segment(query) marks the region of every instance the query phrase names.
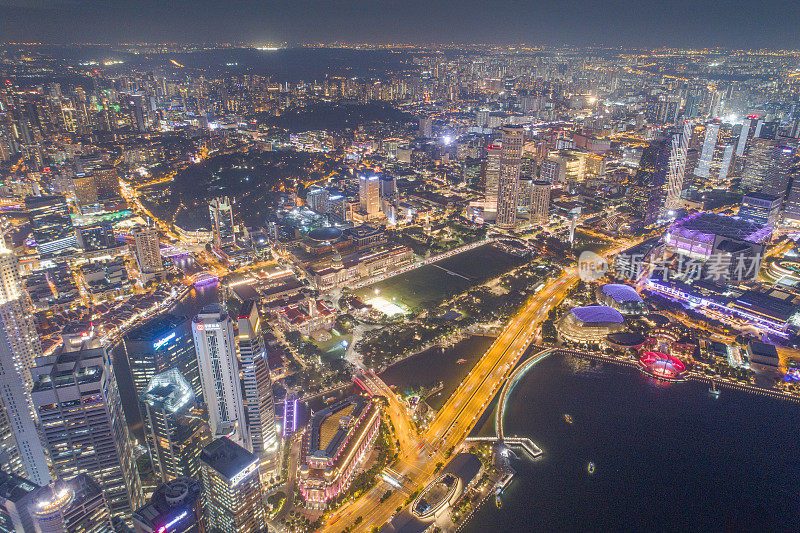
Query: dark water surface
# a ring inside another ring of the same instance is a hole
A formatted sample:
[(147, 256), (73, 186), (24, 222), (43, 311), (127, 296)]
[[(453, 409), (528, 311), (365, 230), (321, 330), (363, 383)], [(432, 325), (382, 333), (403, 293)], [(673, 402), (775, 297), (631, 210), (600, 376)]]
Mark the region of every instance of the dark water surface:
[[(481, 507), (463, 532), (508, 531), (797, 531), (800, 508), (800, 405), (726, 389), (717, 400), (709, 395), (706, 386), (697, 383), (661, 384), (630, 368), (553, 355), (535, 366), (523, 377), (511, 393), (504, 419), (506, 436), (528, 436), (545, 451), (537, 461), (512, 461), (517, 474), (503, 495), (503, 509), (497, 509), (493, 502)], [(587, 472), (589, 461), (596, 465), (593, 476)], [(563, 415), (570, 414), (572, 425)]]

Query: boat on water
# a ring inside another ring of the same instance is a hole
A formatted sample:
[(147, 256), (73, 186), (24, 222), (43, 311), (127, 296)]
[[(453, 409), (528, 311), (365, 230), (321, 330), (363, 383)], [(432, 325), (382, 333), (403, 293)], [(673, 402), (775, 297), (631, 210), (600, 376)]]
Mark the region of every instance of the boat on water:
[(567, 423), (572, 424), (573, 421), (572, 420), (571, 416), (568, 414), (564, 414), (564, 418)]
[(495, 494), (495, 504), (498, 509), (502, 509), (502, 502), (499, 494)]
[(461, 364), (466, 362), (466, 359), (461, 358), (456, 361), (458, 362), (456, 363)]
[(587, 470), (589, 474), (593, 474), (595, 470), (595, 466), (593, 462), (590, 462), (588, 465)]
[(712, 381), (712, 387), (708, 389), (709, 394), (715, 397), (719, 397), (721, 391), (718, 389), (716, 389), (715, 383), (716, 382)]

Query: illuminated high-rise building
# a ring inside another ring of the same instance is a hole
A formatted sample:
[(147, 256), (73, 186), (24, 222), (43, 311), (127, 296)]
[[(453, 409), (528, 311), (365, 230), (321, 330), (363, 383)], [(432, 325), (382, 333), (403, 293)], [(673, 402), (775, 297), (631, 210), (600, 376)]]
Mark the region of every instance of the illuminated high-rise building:
[(551, 185), (548, 181), (537, 180), (532, 182), (530, 194), (529, 209), (531, 223), (537, 223), (546, 222), (549, 218), (550, 195)]
[(98, 190), (94, 175), (90, 174), (80, 174), (73, 177), (73, 181), (76, 201), (79, 207), (83, 211), (86, 207), (96, 205), (98, 202)]
[(205, 523), (209, 531), (218, 531), (224, 533), (262, 533), (266, 528), (266, 519), (259, 474), (260, 459), (228, 438), (222, 437), (205, 447), (200, 454)]
[(361, 175), (359, 178), (359, 191), (360, 211), (369, 219), (376, 217), (380, 214), (380, 180), (379, 176), (373, 175)]
[(0, 533), (13, 533), (34, 531), (33, 521), (30, 512), (35, 504), (39, 503), (37, 496), (41, 487), (22, 476), (0, 470)]
[(36, 490), (36, 500), (29, 508), (34, 528), (31, 530), (37, 533), (107, 533), (113, 530), (110, 510), (101, 487), (88, 474), (84, 473), (69, 479), (59, 479), (47, 486)]
[(31, 227), (36, 244), (37, 251), (41, 257), (46, 258), (75, 250), (77, 243), (68, 205), (64, 196), (56, 195), (52, 196), (29, 196), (25, 198), (25, 207), (28, 212)]
[(433, 137), (433, 119), (430, 117), (419, 117), (419, 135), (422, 137), (429, 138)]
[(205, 533), (202, 517), (202, 486), (198, 479), (184, 477), (172, 480), (161, 485), (156, 489), (148, 503), (133, 513), (134, 533)]
[(123, 344), (137, 396), (141, 394), (155, 375), (174, 368), (178, 370), (191, 387), (198, 402), (202, 403), (202, 389), (198, 364), (194, 343), (191, 322), (187, 317), (170, 314), (162, 314), (146, 322), (127, 333), (123, 339)]
[(219, 248), (235, 244), (235, 229), (233, 213), (233, 207), (229, 197), (225, 196), (212, 199), (209, 204), (209, 208), (212, 230), (213, 242), (214, 248)]
[(102, 165), (92, 171), (96, 185), (98, 199), (102, 200), (117, 197), (120, 193), (119, 177), (117, 169), (109, 165)]
[(88, 340), (77, 347), (69, 342), (53, 354), (40, 357), (31, 372), (34, 384), (31, 394), (40, 421), (42, 437), (52, 463), (53, 472), (57, 478), (70, 478), (82, 473), (91, 473), (102, 489), (113, 515), (128, 516), (140, 503), (142, 495), (138, 474), (134, 465), (133, 452), (110, 355), (107, 347), (94, 340)]
[(0, 408), (0, 453), (8, 454), (6, 458), (9, 470), (43, 486), (51, 480), (45, 457), (34, 422), (35, 414), (31, 401), (30, 391), (32, 387), (31, 369), (42, 352), (41, 343), (37, 333), (20, 278), (17, 256), (6, 248), (0, 237)]
[(524, 141), (524, 131), (521, 126), (505, 126), (503, 130), (499, 180), (496, 225), (501, 228), (511, 229), (516, 225), (517, 211), (517, 192), (521, 166), (521, 160)]
[(164, 270), (162, 258), (159, 245), (158, 232), (153, 228), (143, 227), (139, 227), (132, 232), (134, 243), (134, 251), (138, 266), (141, 272), (146, 276), (158, 273)]
[(147, 387), (140, 396), (141, 403), (144, 407), (144, 426), (146, 439), (155, 472), (165, 481), (183, 477), (197, 477), (199, 470), (198, 456), (200, 451), (211, 439), (202, 411), (198, 406), (192, 388), (178, 369), (172, 368), (153, 377)]
[(214, 436), (230, 435), (248, 449), (252, 446), (247, 431), (244, 402), (240, 383), (238, 362), (236, 354), (237, 350), (233, 322), (224, 309), (218, 304), (212, 304), (203, 308), (193, 321), (192, 325), (204, 400), (207, 406), (211, 429)]
[(496, 212), (500, 177), (500, 165), (502, 150), (501, 144), (493, 144), (487, 147), (487, 154), (483, 170), (484, 176), (485, 204), (487, 210)]
[(243, 303), (238, 319), (238, 346), (240, 359), (242, 366), (242, 378), (244, 385), (248, 424), (248, 432), (252, 442), (252, 452), (262, 459), (262, 472), (265, 476), (275, 472), (277, 465), (276, 456), (279, 442), (275, 424), (274, 403), (261, 322), (256, 302), (251, 299)]

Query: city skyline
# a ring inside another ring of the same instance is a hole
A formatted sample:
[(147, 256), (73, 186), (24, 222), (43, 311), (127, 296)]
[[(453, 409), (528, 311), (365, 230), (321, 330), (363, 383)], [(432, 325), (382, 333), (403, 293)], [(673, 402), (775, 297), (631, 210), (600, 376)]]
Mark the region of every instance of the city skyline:
[[(1, 41), (66, 43), (85, 42), (163, 42), (196, 43), (206, 42), (299, 43), (350, 42), (422, 44), (479, 43), (549, 45), (701, 48), (706, 47), (792, 49), (793, 30), (800, 20), (800, 9), (796, 6), (771, 0), (757, 3), (735, 0), (716, 2), (696, 2), (687, 0), (665, 3), (628, 1), (600, 4), (586, 0), (563, 2), (512, 2), (502, 7), (478, 1), (429, 3), (418, 1), (369, 2), (364, 0), (340, 2), (259, 2), (250, 0), (233, 5), (210, 1), (192, 2), (185, 0), (167, 3), (147, 1), (110, 4), (96, 0), (84, 2), (24, 0), (6, 0), (0, 4), (0, 12), (8, 22), (0, 33)], [(738, 31), (753, 25), (754, 21), (770, 27), (770, 32)]]
[[(800, 423), (800, 51), (790, 51), (798, 7), (743, 3), (448, 2), (151, 2), (0, 0), (1, 39), (0, 78), (0, 533), (55, 529), (69, 533), (264, 533), (398, 533), (556, 530), (707, 531), (783, 531), (800, 508)], [(733, 48), (698, 48), (712, 40)]]

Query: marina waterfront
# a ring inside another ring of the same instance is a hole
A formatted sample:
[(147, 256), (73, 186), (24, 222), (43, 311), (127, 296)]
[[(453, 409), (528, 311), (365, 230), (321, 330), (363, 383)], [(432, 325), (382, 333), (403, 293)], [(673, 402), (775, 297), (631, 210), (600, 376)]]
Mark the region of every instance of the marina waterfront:
[[(800, 435), (796, 420), (799, 404), (726, 388), (717, 399), (708, 393), (708, 384), (692, 382), (664, 384), (630, 367), (556, 354), (538, 363), (522, 377), (510, 395), (505, 418), (505, 435), (531, 438), (544, 452), (538, 460), (511, 460), (517, 475), (502, 495), (502, 510), (489, 501), (478, 510), (462, 531), (601, 530), (646, 530), (658, 523), (661, 530), (749, 530), (772, 531), (791, 529), (800, 497), (795, 489), (800, 481), (796, 465), (800, 457), (796, 443)], [(480, 434), (494, 434), (494, 418), (489, 416)]]

